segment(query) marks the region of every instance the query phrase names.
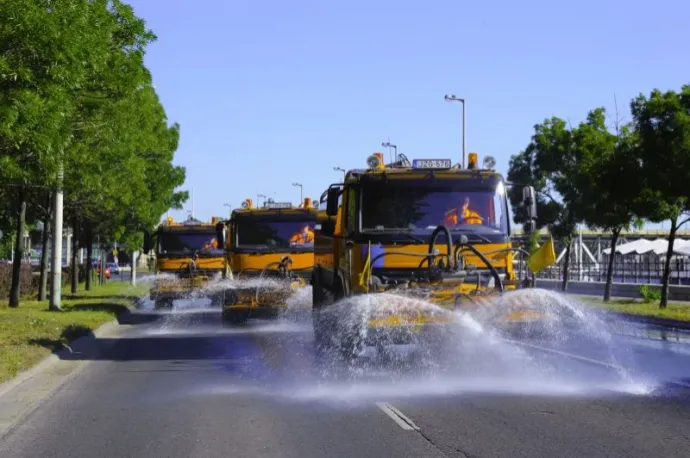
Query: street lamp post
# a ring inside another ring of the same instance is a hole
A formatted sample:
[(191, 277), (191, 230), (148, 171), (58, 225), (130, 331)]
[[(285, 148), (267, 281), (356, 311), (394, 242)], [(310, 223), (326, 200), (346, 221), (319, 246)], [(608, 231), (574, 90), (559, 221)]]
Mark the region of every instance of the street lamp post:
[(380, 145), (382, 145), (382, 147), (393, 148), (395, 152), (394, 160), (393, 162), (397, 161), (398, 156), (397, 155), (397, 145), (392, 144), (388, 141), (389, 142), (384, 142)]
[(465, 168), (466, 152), (466, 99), (457, 97), (453, 94), (449, 95), (445, 95), (444, 99), (448, 102), (458, 101), (462, 103), (462, 152), (463, 156), (462, 163), (462, 167)]
[(300, 189), (300, 205), (303, 201), (303, 185), (299, 183), (296, 182), (292, 183), (293, 186), (301, 188)]
[(231, 218), (232, 212), (232, 206), (228, 203), (224, 203), (223, 205), (224, 207), (228, 207), (229, 210), (228, 211), (229, 218)]
[(345, 178), (347, 171), (344, 169), (340, 167), (333, 167), (334, 172), (335, 171), (338, 171), (343, 172), (344, 178)]
[(265, 203), (267, 196), (263, 194), (257, 194), (257, 206), (261, 206), (259, 204), (261, 198), (263, 198)]

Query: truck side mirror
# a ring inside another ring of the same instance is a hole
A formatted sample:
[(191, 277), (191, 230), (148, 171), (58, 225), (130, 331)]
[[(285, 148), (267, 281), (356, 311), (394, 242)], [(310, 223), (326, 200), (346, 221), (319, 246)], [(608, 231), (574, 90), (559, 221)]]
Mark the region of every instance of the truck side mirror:
[(216, 233), (216, 239), (218, 243), (218, 247), (222, 250), (225, 246), (225, 224), (222, 222), (218, 222), (215, 227)]
[(340, 189), (336, 187), (332, 187), (328, 189), (327, 197), (327, 201), (326, 214), (329, 216), (336, 216), (338, 212), (339, 202), (338, 202), (340, 194)]
[(523, 206), (526, 208), (527, 215), (530, 220), (537, 220), (537, 211), (536, 194), (534, 188), (531, 186), (525, 186), (522, 191), (523, 196), (522, 201)]
[(144, 243), (143, 250), (144, 254), (148, 255), (150, 252), (152, 248), (152, 238), (150, 232), (146, 231), (144, 233)]

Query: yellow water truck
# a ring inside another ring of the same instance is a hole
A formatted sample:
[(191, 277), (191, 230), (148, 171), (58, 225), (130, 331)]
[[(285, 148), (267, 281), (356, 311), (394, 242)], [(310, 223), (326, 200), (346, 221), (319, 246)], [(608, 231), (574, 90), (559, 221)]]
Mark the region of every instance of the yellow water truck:
[(222, 310), (223, 321), (236, 324), (245, 322), (250, 318), (266, 318), (275, 317), (287, 307), (289, 299), (295, 295), (298, 289), (308, 286), (314, 263), (314, 228), (317, 217), (317, 208), (308, 197), (297, 208), (289, 202), (275, 202), (269, 199), (260, 207), (255, 207), (251, 199), (246, 199), (240, 208), (233, 211), (227, 226), (226, 278), (234, 280), (234, 286), (225, 289)]
[(155, 246), (155, 272), (157, 277), (150, 291), (150, 298), (154, 303), (156, 308), (171, 308), (175, 299), (191, 298), (197, 293), (211, 298), (213, 305), (220, 305), (220, 296), (212, 291), (205, 292), (204, 287), (215, 277), (220, 279), (225, 268), (225, 252), (222, 242), (218, 240), (218, 228), (223, 226), (218, 217), (213, 217), (210, 223), (190, 218), (182, 222), (176, 222), (170, 217), (157, 228), (152, 237), (146, 236), (144, 251), (148, 253)]
[[(321, 349), (338, 349), (345, 357), (354, 355), (371, 342), (402, 343), (453, 319), (452, 313), (437, 313), (437, 310), (475, 309), (485, 302), (481, 297), (499, 295), (507, 290), (532, 284), (534, 279), (518, 280), (513, 267), (513, 258), (523, 250), (513, 247), (505, 179), (494, 169), (495, 161), (491, 156), (484, 157), (481, 168), (477, 153), (469, 153), (467, 168), (452, 163), (450, 159), (409, 159), (400, 153), (394, 163), (385, 164), (382, 153), (375, 153), (367, 158), (367, 168), (348, 170), (342, 183), (331, 185), (325, 193), (325, 207), (319, 213), (315, 244), (315, 264), (311, 281), (313, 294), (313, 325), (316, 344)], [(356, 308), (357, 296), (388, 293), (388, 302), (396, 303), (399, 297), (400, 307), (371, 308), (365, 318), (345, 317), (348, 308)], [(525, 186), (523, 190), (523, 204), (532, 223), (526, 225), (529, 232), (536, 219), (536, 204), (533, 187)], [(526, 310), (513, 312), (501, 318), (512, 323), (541, 316)], [(409, 307), (415, 304), (431, 303), (440, 307)]]

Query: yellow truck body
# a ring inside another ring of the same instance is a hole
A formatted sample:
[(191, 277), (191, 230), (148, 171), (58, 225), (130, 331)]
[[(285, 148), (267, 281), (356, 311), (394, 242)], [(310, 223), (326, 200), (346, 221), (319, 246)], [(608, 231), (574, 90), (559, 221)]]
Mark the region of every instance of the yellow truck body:
[[(326, 208), (320, 209), (315, 239), (315, 264), (312, 277), (314, 331), (316, 344), (321, 348), (337, 346), (346, 355), (356, 354), (366, 342), (395, 335), (395, 339), (405, 341), (410, 334), (421, 332), (430, 326), (454, 321), (452, 311), (474, 309), (487, 302), (481, 297), (498, 295), (523, 283), (515, 277), (513, 258), (520, 249), (513, 247), (506, 184), (503, 177), (492, 168), (493, 157), (485, 158), (486, 167), (479, 168), (477, 153), (470, 153), (468, 168), (450, 164), (450, 160), (422, 159), (410, 161), (402, 154), (394, 164), (384, 164), (382, 153), (376, 153), (367, 158), (368, 168), (348, 170), (343, 183), (331, 185), (325, 194)], [(365, 311), (357, 296), (385, 293), (385, 306), (372, 302)], [(532, 188), (527, 187), (525, 203), (532, 218), (537, 218)], [(518, 321), (529, 316), (530, 312), (512, 312), (508, 319)]]
[(241, 323), (250, 318), (260, 318), (275, 317), (288, 306), (290, 298), (294, 297), (298, 289), (308, 286), (314, 263), (314, 228), (317, 217), (317, 209), (307, 197), (300, 206), (294, 207), (289, 203), (266, 202), (262, 207), (255, 208), (250, 198), (245, 200), (241, 208), (233, 211), (227, 226), (226, 278), (233, 280), (232, 288), (226, 288), (223, 301), (223, 321)]
[(214, 217), (210, 223), (201, 222), (191, 218), (179, 223), (170, 218), (158, 227), (155, 233), (156, 278), (150, 292), (150, 297), (156, 308), (171, 307), (174, 300), (202, 296), (210, 297), (215, 305), (220, 305), (218, 294), (203, 290), (213, 278), (221, 278), (225, 265), (225, 251), (223, 246), (218, 244), (219, 219)]

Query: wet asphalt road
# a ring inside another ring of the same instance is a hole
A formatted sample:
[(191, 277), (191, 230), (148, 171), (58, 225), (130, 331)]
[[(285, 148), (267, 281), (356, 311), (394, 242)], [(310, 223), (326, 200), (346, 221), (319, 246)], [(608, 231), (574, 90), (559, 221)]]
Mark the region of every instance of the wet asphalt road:
[[(461, 354), (445, 355), (440, 367), (420, 366), (413, 356), (382, 361), (364, 359), (353, 368), (315, 355), (309, 319), (303, 315), (271, 322), (258, 321), (241, 328), (222, 328), (217, 310), (185, 310), (175, 313), (141, 311), (132, 315), (116, 339), (98, 339), (101, 351), (82, 356), (93, 361), (6, 436), (0, 456), (23, 458), (74, 457), (383, 457), (687, 457), (690, 446), (690, 358), (690, 346), (681, 333), (661, 336), (659, 331), (620, 325), (619, 334), (508, 342), (480, 335), (465, 343)], [(617, 370), (618, 363), (630, 370)]]

